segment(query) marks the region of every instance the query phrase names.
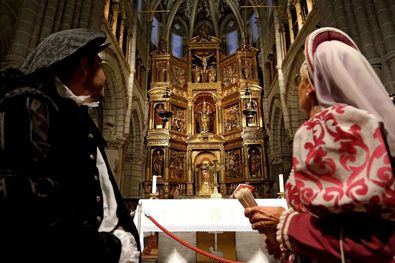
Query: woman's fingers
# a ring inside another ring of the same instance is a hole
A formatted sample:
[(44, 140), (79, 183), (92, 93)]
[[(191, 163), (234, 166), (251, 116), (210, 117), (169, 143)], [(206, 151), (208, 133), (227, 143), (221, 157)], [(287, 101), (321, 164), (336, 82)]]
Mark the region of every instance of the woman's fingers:
[(252, 224), (252, 229), (259, 231), (260, 233), (265, 234), (269, 231), (271, 231), (276, 228), (273, 228), (273, 224), (271, 224), (267, 222), (263, 221), (259, 221)]

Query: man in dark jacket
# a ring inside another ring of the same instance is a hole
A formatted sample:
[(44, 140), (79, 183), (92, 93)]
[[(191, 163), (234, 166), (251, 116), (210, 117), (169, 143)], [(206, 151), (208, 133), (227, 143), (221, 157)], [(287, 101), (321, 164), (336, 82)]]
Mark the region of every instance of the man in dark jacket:
[[(102, 66), (102, 60), (97, 54), (107, 46), (105, 34), (84, 29), (72, 29), (55, 33), (43, 40), (30, 54), (23, 65), (23, 71), (45, 91), (55, 103), (56, 107), (31, 98), (15, 104), (8, 115), (13, 117), (13, 121), (7, 121), (5, 135), (8, 146), (7, 162), (13, 169), (30, 176), (36, 187), (37, 196), (25, 214), (20, 213), (23, 219), (9, 220), (10, 229), (5, 231), (10, 242), (3, 249), (11, 255), (9, 262), (19, 262), (26, 259), (30, 262), (96, 262), (110, 263), (139, 262), (140, 248), (138, 233), (130, 215), (125, 206), (122, 197), (109, 167), (104, 149), (107, 144), (88, 113), (88, 107), (95, 107), (104, 94), (105, 76)], [(27, 132), (21, 128), (30, 127)]]

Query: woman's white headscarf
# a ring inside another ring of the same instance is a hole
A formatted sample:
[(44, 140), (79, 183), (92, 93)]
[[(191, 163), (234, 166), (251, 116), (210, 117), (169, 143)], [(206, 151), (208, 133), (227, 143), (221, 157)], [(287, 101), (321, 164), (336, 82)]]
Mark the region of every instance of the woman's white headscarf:
[(367, 111), (375, 115), (384, 124), (383, 131), (390, 150), (391, 156), (395, 158), (395, 107), (386, 90), (372, 67), (367, 60), (360, 52), (357, 46), (347, 34), (335, 28), (325, 27), (314, 31), (306, 38), (305, 47), (305, 56), (307, 61), (309, 81), (315, 89), (318, 101), (321, 107), (329, 107), (335, 104), (341, 103), (350, 105)]

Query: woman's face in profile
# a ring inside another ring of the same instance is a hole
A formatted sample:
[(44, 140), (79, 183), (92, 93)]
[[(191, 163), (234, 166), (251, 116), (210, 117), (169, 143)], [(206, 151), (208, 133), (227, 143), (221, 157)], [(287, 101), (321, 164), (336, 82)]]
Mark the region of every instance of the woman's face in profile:
[(310, 110), (309, 96), (305, 94), (307, 94), (308, 90), (309, 83), (306, 77), (301, 74), (302, 75), (298, 75), (295, 77), (295, 81), (297, 86), (299, 101), (299, 105), (300, 109), (304, 110), (308, 115)]

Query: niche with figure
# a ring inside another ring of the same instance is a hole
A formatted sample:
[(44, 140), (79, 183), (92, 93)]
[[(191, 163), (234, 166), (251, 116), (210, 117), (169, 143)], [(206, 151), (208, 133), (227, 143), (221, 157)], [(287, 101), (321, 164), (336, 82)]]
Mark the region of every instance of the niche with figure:
[(180, 151), (172, 149), (170, 151), (169, 166), (169, 170), (170, 180), (175, 181), (182, 181), (184, 180), (186, 175), (185, 160), (186, 152), (184, 151)]
[(204, 196), (208, 196), (212, 194), (214, 185), (214, 176), (212, 166), (214, 162), (217, 158), (215, 154), (211, 152), (207, 151), (203, 151), (198, 154), (195, 158), (194, 164), (195, 170), (195, 186), (196, 186), (195, 190), (197, 195)]
[(182, 108), (175, 105), (172, 105), (171, 107), (172, 111), (171, 126), (171, 130), (176, 131), (181, 133), (185, 133), (186, 132), (185, 113), (185, 109)]
[(224, 109), (224, 132), (227, 133), (238, 130), (239, 132), (240, 128), (240, 113), (239, 104), (235, 104), (233, 105), (228, 107)]
[(260, 149), (256, 146), (250, 146), (248, 150), (248, 162), (249, 172), (250, 178), (254, 178), (259, 179), (261, 176), (261, 153)]
[(242, 152), (241, 148), (238, 148), (234, 149), (225, 151), (225, 171), (226, 177), (228, 181), (232, 181), (232, 179), (238, 179), (243, 178)]
[(154, 104), (154, 128), (163, 128), (163, 121), (159, 114), (165, 110), (165, 107), (163, 103), (161, 102)]
[(255, 113), (255, 114), (245, 116), (246, 120), (246, 126), (249, 127), (253, 126), (257, 126), (257, 116), (258, 112), (257, 103), (256, 99), (248, 99), (244, 104), (244, 109), (250, 109), (256, 112)]
[(216, 62), (215, 51), (207, 51), (203, 50), (205, 51), (194, 51), (192, 57), (192, 69), (193, 81), (194, 83), (205, 82), (215, 82), (216, 80)]
[(215, 102), (213, 98), (210, 94), (202, 94), (196, 98), (194, 105), (194, 111), (195, 129), (195, 133), (202, 133), (200, 134), (209, 133), (216, 133), (216, 128), (215, 121), (216, 111)]
[(156, 148), (152, 149), (152, 158), (151, 156), (152, 164), (152, 175), (163, 176), (164, 174), (164, 152), (162, 148)]

